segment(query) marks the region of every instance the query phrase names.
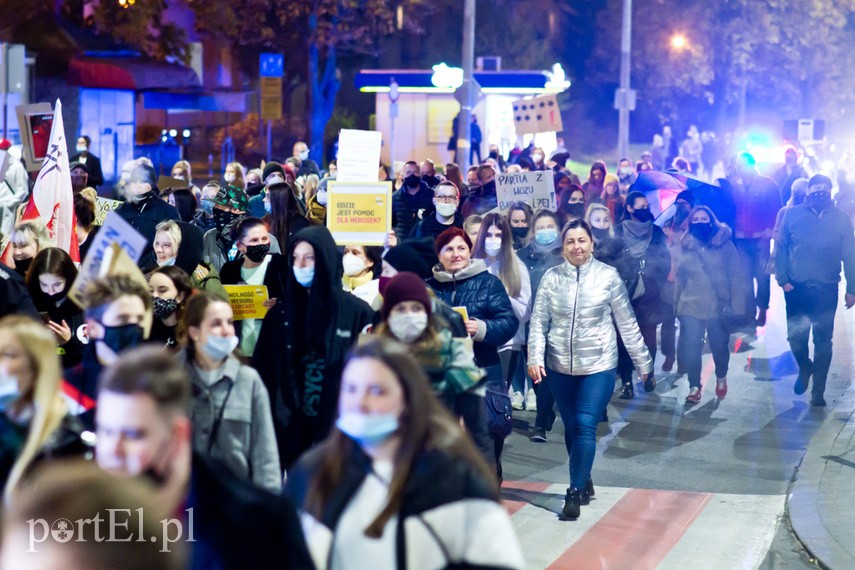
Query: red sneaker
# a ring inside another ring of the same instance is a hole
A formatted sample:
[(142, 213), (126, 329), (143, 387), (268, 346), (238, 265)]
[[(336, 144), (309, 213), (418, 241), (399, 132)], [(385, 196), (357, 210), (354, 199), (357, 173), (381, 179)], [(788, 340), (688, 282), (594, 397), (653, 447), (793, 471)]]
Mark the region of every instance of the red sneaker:
[(716, 386), (715, 393), (717, 398), (722, 399), (727, 395), (728, 388), (727, 383), (727, 378), (720, 378), (716, 380)]
[(700, 402), (702, 396), (700, 387), (691, 387), (689, 394), (686, 398), (686, 403), (692, 404)]

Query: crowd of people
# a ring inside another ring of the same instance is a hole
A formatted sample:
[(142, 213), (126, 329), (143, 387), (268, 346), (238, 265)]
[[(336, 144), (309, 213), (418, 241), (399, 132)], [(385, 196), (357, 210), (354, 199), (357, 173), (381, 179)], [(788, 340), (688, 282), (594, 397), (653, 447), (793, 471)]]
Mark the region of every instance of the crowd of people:
[[(61, 478), (54, 469), (68, 461), (71, 479), (92, 488), (82, 495), (105, 510), (138, 492), (134, 482), (123, 496), (121, 476), (144, 481), (152, 507), (186, 522), (193, 506), (194, 540), (169, 551), (127, 550), (142, 567), (413, 568), (523, 568), (523, 555), (499, 496), (504, 440), (512, 432), (514, 410), (536, 411), (530, 442), (545, 442), (559, 413), (563, 422), (570, 477), (561, 517), (575, 520), (595, 492), (592, 476), (597, 430), (611, 398), (631, 399), (656, 389), (657, 372), (688, 376), (687, 407), (701, 402), (705, 339), (715, 365), (715, 397), (726, 398), (730, 335), (740, 327), (765, 327), (773, 273), (786, 294), (788, 337), (799, 368), (795, 393), (811, 390), (811, 405), (824, 407), (841, 265), (846, 273), (846, 307), (855, 305), (855, 246), (851, 219), (831, 201), (832, 181), (819, 173), (809, 178), (788, 153), (780, 182), (760, 174), (750, 154), (739, 154), (706, 202), (687, 185), (657, 219), (641, 178), (655, 167), (648, 154), (635, 163), (623, 157), (612, 172), (604, 161), (594, 162), (584, 180), (566, 168), (570, 155), (530, 146), (503, 158), (493, 146), (486, 160), (463, 173), (456, 165), (410, 160), (393, 177), (391, 229), (384, 246), (336, 243), (326, 224), (329, 182), (336, 179), (335, 161), (324, 174), (299, 142), (291, 158), (252, 169), (230, 162), (222, 178), (195, 185), (189, 162), (177, 162), (169, 173), (182, 187), (158, 188), (157, 170), (144, 158), (125, 165), (118, 189), (125, 202), (115, 211), (148, 241), (138, 265), (148, 284), (126, 274), (90, 281), (79, 307), (68, 295), (79, 271), (68, 252), (53, 246), (37, 220), (13, 224), (8, 238), (12, 268), (0, 267), (0, 473), (7, 505), (2, 560), (19, 560), (27, 517), (60, 517), (61, 500), (42, 501), (35, 491)], [(524, 202), (498, 209), (496, 175), (530, 170), (553, 171), (556, 208), (534, 211)], [(82, 257), (99, 229), (94, 224), (94, 192), (82, 174), (72, 181)], [(265, 317), (236, 321), (226, 285), (266, 286)], [(123, 554), (77, 543), (62, 554), (90, 568), (114, 567)], [(673, 160), (690, 172), (696, 155)], [(378, 179), (390, 179), (389, 169), (380, 164)], [(139, 530), (157, 520), (140, 517)], [(813, 360), (807, 343), (813, 330)]]

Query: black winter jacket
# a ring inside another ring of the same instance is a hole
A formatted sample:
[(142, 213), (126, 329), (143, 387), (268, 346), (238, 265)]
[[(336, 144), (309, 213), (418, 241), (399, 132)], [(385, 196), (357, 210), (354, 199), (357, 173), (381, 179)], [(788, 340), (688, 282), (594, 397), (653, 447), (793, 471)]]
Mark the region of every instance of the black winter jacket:
[(412, 239), (420, 239), (429, 237), (435, 240), (438, 235), (450, 227), (454, 227), (463, 228), (463, 217), (459, 212), (455, 212), (452, 224), (448, 225), (441, 224), (437, 219), (434, 211), (426, 211), (422, 219), (414, 227), (409, 237)]
[[(652, 224), (652, 235), (650, 242), (642, 256), (638, 258), (631, 257), (628, 246), (623, 252), (624, 260), (630, 266), (630, 277), (631, 283), (626, 286), (639, 324), (655, 324), (662, 321), (662, 289), (666, 282), (671, 269), (671, 256), (667, 244), (667, 238), (661, 228)], [(638, 295), (643, 282), (643, 294)], [(630, 223), (625, 222), (617, 227), (623, 229), (623, 224)], [(623, 242), (626, 243), (626, 235)]]
[(295, 246), (303, 241), (309, 243), (315, 250), (315, 274), (311, 287), (305, 288), (296, 281), (290, 263), (281, 269), (284, 291), (280, 300), (267, 314), (263, 322), (251, 364), (259, 373), (270, 395), (281, 463), (287, 469), (303, 451), (325, 438), (336, 416), (341, 372), (346, 354), (367, 324), (371, 324), (374, 312), (367, 303), (344, 291), (341, 286), (343, 271), (340, 252), (326, 227), (312, 226), (295, 234), (284, 259), (290, 260)]
[(510, 300), (504, 287), (499, 279), (489, 273), (483, 260), (473, 259), (468, 267), (452, 274), (445, 271), (438, 265), (433, 269), (434, 276), (428, 280), (428, 284), (441, 300), (453, 307), (460, 306), (466, 307), (469, 318), (483, 322), (474, 338), (474, 350), (476, 363), (482, 367), (500, 364), (497, 350), (514, 336), (518, 329), (519, 321), (514, 312)]
[(397, 236), (402, 240), (407, 238), (416, 224), (426, 212), (433, 209), (433, 191), (421, 180), (418, 192), (412, 195), (403, 187), (393, 193), (392, 198), (393, 225)]
[(548, 269), (564, 262), (563, 251), (559, 240), (556, 247), (547, 253), (540, 252), (534, 242), (518, 250), (517, 255), (523, 262), (528, 270), (531, 284), (531, 298), (534, 299), (541, 280)]

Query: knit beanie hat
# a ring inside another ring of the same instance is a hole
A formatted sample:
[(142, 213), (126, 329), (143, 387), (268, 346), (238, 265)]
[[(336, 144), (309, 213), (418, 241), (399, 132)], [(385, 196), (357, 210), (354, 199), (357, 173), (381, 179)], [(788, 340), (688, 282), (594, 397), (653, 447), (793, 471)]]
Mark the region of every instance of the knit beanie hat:
[[(386, 252), (382, 259), (399, 272), (410, 272), (416, 274), (422, 279), (426, 279), (432, 276), (431, 265), (417, 249), (406, 243), (391, 248)], [(430, 251), (431, 255), (434, 252)]]
[(409, 272), (401, 272), (394, 276), (390, 281), (386, 288), (383, 298), (383, 304), (381, 308), (381, 314), (383, 321), (387, 320), (392, 308), (401, 302), (414, 301), (421, 303), (425, 308), (426, 312), (430, 318), (432, 304), (431, 299), (425, 282), (416, 274)]
[(262, 177), (262, 182), (266, 181), (267, 177), (272, 173), (277, 172), (281, 174), (284, 180), (285, 176), (285, 172), (281, 164), (277, 162), (270, 162), (265, 165), (263, 170)]
[(695, 207), (695, 198), (694, 193), (690, 190), (684, 190), (676, 195), (675, 201), (683, 200), (687, 202), (690, 206)]

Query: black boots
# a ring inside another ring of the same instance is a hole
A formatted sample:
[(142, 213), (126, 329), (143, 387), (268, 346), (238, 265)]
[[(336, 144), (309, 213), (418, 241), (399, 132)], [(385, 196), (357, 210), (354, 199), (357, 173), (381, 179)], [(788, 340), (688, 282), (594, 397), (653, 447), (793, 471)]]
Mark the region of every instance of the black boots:
[(562, 517), (566, 520), (575, 520), (579, 517), (581, 510), (583, 490), (572, 487), (568, 489), (562, 511)]
[(589, 478), (584, 489), (572, 488), (568, 488), (565, 498), (565, 502), (562, 511), (562, 518), (566, 520), (575, 520), (580, 516), (581, 506), (590, 504), (590, 497), (595, 496), (595, 491), (592, 480)]
[(619, 394), (619, 399), (632, 399), (634, 396), (634, 392), (633, 385), (630, 381), (623, 384)]

